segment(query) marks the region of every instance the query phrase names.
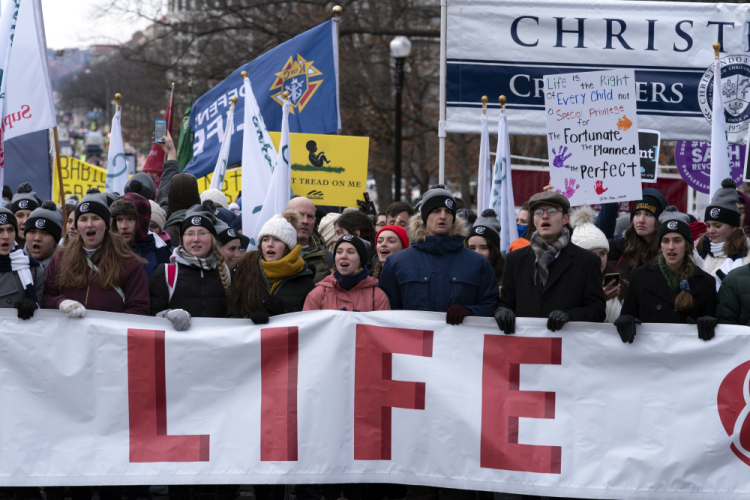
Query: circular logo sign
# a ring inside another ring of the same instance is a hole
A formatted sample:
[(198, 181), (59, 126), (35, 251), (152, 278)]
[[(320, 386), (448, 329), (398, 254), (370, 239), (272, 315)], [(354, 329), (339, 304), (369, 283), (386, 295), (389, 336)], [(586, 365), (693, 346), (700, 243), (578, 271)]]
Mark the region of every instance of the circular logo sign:
[(43, 219), (39, 219), (35, 222), (35, 226), (40, 229), (44, 228), (45, 224), (45, 220)]
[(480, 235), (484, 233), (486, 228), (481, 226), (476, 228), (475, 227), (475, 232)]
[(0, 216), (0, 224), (7, 224), (8, 222), (7, 215), (3, 214), (1, 215)]
[(201, 224), (201, 217), (193, 217), (191, 220), (192, 225), (194, 225), (196, 226)]
[(720, 209), (718, 208), (712, 208), (710, 212), (710, 216), (714, 218), (718, 217), (720, 213)]
[(28, 207), (28, 200), (21, 200), (18, 205), (20, 209), (27, 209)]
[(676, 229), (678, 224), (676, 221), (670, 221), (667, 225), (668, 228), (672, 230)]
[(454, 204), (453, 200), (450, 199), (446, 199), (445, 201), (445, 205), (450, 209), (452, 209)]
[(344, 241), (351, 241), (353, 240), (353, 236), (351, 235), (346, 235), (342, 237), (343, 242)]
[(237, 234), (235, 230), (230, 228), (227, 232), (227, 234), (231, 237), (235, 238)]
[(750, 467), (750, 421), (747, 417), (750, 412), (748, 405), (750, 401), (750, 360), (735, 368), (725, 377), (720, 386), (717, 399), (719, 416), (726, 433), (731, 439), (730, 449), (741, 461)]
[(88, 212), (89, 208), (89, 203), (82, 203), (79, 208), (80, 212)]
[[(720, 59), (721, 73), (721, 88), (724, 104), (724, 114), (726, 121), (728, 134), (737, 133), (747, 130), (750, 117), (750, 57), (742, 55), (730, 55)], [(698, 99), (701, 110), (708, 122), (712, 123), (713, 107), (714, 81), (714, 65), (712, 64), (704, 73), (698, 86)]]

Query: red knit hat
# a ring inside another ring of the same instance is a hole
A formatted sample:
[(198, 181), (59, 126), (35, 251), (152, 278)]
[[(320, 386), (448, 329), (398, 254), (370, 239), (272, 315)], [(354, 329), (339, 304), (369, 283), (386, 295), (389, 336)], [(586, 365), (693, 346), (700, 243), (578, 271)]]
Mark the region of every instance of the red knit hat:
[(377, 232), (375, 240), (377, 248), (377, 241), (380, 234), (384, 231), (392, 231), (397, 235), (401, 242), (404, 249), (409, 248), (409, 238), (407, 233), (405, 229), (398, 225), (388, 225), (383, 227)]

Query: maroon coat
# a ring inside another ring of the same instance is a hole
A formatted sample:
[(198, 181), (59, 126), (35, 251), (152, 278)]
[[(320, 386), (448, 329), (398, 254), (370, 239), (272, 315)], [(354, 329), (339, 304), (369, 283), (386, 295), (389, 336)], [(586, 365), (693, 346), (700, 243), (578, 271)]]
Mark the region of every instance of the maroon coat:
[(148, 282), (144, 265), (137, 261), (132, 261), (123, 266), (120, 277), (120, 287), (125, 295), (125, 303), (115, 289), (105, 290), (101, 289), (98, 284), (98, 275), (94, 273), (89, 287), (80, 290), (68, 288), (60, 289), (57, 284), (56, 279), (62, 258), (66, 250), (62, 249), (54, 254), (46, 269), (44, 294), (41, 307), (49, 309), (58, 309), (60, 304), (67, 299), (74, 300), (82, 304), (88, 309), (109, 312), (123, 313), (150, 316), (150, 299)]

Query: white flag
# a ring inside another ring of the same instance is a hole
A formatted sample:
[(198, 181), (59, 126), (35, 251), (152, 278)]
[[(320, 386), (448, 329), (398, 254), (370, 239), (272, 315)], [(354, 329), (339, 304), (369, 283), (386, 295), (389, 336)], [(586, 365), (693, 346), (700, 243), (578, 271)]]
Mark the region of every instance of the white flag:
[(233, 103), (227, 114), (227, 125), (223, 137), (219, 154), (212, 177), (209, 189), (217, 189), (222, 192), (223, 188), (223, 183), (226, 174), (232, 135), (234, 132), (234, 105)]
[(720, 188), (722, 180), (732, 176), (730, 162), (730, 157), (722, 92), (721, 73), (721, 67), (718, 59), (714, 64), (713, 112), (712, 117), (711, 165), (710, 170), (710, 184), (709, 195), (713, 198), (714, 193)]
[(485, 209), (490, 208), (491, 198), (491, 178), (492, 166), (490, 154), (490, 147), (487, 116), (483, 113), (481, 117), (481, 136), (479, 156), (477, 195), (477, 211), (480, 215)]
[(250, 238), (251, 243), (247, 250), (253, 250), (260, 245), (257, 236), (261, 229), (263, 224), (269, 220), (275, 215), (283, 212), (291, 197), (291, 160), (290, 139), (288, 117), (291, 106), (290, 102), (286, 99), (283, 108), (282, 126), (276, 164), (272, 176), (268, 192), (257, 220), (255, 229), (252, 234), (248, 233), (243, 233)]
[(518, 233), (516, 224), (514, 199), (512, 186), (510, 148), (506, 113), (501, 113), (498, 119), (498, 141), (496, 153), (496, 159), (492, 175), (491, 201), (490, 206), (497, 214), (501, 226), (500, 241), (500, 249), (503, 256), (507, 254), (510, 244), (518, 238)]
[[(242, 220), (243, 234), (251, 235), (257, 233), (255, 228), (269, 188), (271, 177), (276, 160), (276, 152), (265, 125), (251, 87), (249, 79), (245, 76), (244, 81), (245, 102), (242, 159)], [(251, 236), (250, 245), (257, 245)]]
[(121, 126), (121, 110), (117, 110), (112, 121), (107, 166), (107, 173), (105, 187), (105, 193), (118, 193), (123, 196), (125, 186), (128, 180), (127, 162), (125, 158)]
[[(41, 0), (25, 0), (21, 1), (5, 0), (0, 18), (0, 59), (3, 63), (0, 88), (0, 119), (3, 143), (7, 140), (22, 135), (56, 126), (55, 110), (48, 68), (46, 40), (41, 5)], [(4, 148), (0, 156), (0, 185), (3, 181), (4, 164)]]

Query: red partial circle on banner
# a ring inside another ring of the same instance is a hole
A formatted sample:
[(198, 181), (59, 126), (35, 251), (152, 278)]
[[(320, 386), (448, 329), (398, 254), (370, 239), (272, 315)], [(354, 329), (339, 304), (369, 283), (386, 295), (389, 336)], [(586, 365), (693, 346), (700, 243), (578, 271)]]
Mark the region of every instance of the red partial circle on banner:
[[(735, 368), (725, 377), (720, 386), (717, 399), (718, 411), (723, 426), (728, 436), (734, 437), (736, 424), (748, 402), (745, 401), (744, 393), (747, 376), (750, 371), (750, 360)], [(750, 418), (746, 417), (740, 428), (739, 442), (745, 450), (750, 450)], [(731, 448), (735, 455), (747, 465), (750, 466), (750, 455), (744, 453), (732, 442)]]

